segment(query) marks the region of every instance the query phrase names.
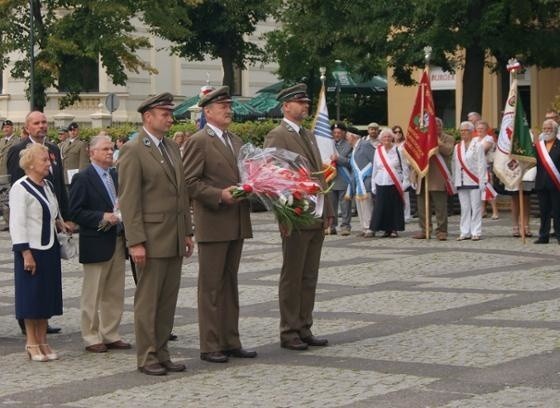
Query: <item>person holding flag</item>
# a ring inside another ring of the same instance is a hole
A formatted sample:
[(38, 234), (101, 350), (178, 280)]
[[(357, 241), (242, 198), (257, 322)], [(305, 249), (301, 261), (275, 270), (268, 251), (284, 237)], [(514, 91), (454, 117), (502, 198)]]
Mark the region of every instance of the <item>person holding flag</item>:
[[(434, 210), (436, 218), (436, 238), (441, 241), (447, 240), (448, 228), (448, 195), (454, 195), (456, 192), (449, 168), (454, 145), (454, 137), (443, 132), (443, 123), (440, 118), (436, 118), (438, 147), (438, 153), (431, 157), (429, 163), (429, 169), (427, 173), (429, 198)], [(416, 193), (419, 197), (417, 201), (419, 225), (421, 230), (411, 237), (415, 239), (425, 239), (432, 229), (432, 223), (431, 218), (432, 210), (428, 211), (428, 217), (426, 217), (426, 207), (425, 200), (421, 199), (420, 195), (425, 187), (426, 183), (423, 176), (417, 183)], [(413, 171), (413, 179), (419, 175)]]
[[(429, 62), (431, 51), (431, 47), (425, 47), (426, 69), (423, 71), (416, 98), (409, 123), (406, 139), (404, 145), (404, 153), (420, 184), (417, 188), (417, 194), (424, 188), (423, 219), (425, 220), (429, 219), (429, 203), (430, 193), (429, 177), (426, 177), (429, 171), (431, 158), (438, 153), (438, 143), (437, 128), (434, 105), (429, 77)], [(421, 227), (424, 232), (424, 238), (430, 238), (430, 232), (425, 221), (421, 223)], [(445, 163), (439, 169), (442, 170), (446, 169)], [(422, 181), (424, 181), (424, 187), (422, 187)], [(421, 199), (416, 201), (420, 203)], [(443, 238), (444, 234), (439, 236)]]
[(529, 229), (529, 201), (527, 195), (523, 190), (523, 179), (529, 168), (534, 166), (536, 162), (532, 136), (517, 89), (517, 73), (522, 67), (516, 59), (509, 59), (507, 68), (511, 76), (511, 83), (502, 121), (494, 158), (493, 172), (501, 180), (504, 185), (505, 194), (512, 195), (512, 209), (513, 237), (520, 237), (531, 236)]
[(337, 174), (330, 194), (335, 215), (334, 222), (327, 234), (337, 234), (336, 228), (338, 225), (338, 213), (340, 208), (341, 219), (340, 228), (341, 235), (346, 236), (350, 235), (351, 227), (351, 216), (352, 206), (351, 202), (353, 194), (352, 189), (352, 179), (350, 159), (352, 151), (352, 147), (346, 140), (346, 133), (347, 129), (344, 123), (339, 122), (332, 125), (331, 128), (335, 144), (336, 152), (332, 154), (330, 158), (332, 163), (336, 165)]
[(557, 137), (558, 129), (558, 125), (553, 119), (546, 119), (542, 126), (542, 132), (538, 140), (535, 144), (537, 155), (535, 186), (539, 201), (540, 217), (540, 221), (539, 238), (533, 243), (538, 244), (544, 244), (549, 242), (551, 219), (554, 219), (555, 235), (558, 242), (560, 245), (560, 141)]
[(457, 240), (462, 241), (468, 239), (475, 241), (480, 240), (481, 236), (482, 219), (481, 206), (481, 198), (485, 191), (486, 179), (486, 165), (483, 147), (479, 138), (474, 136), (474, 126), (470, 121), (461, 122), (460, 129), (461, 142), (456, 145), (453, 153), (452, 168), (453, 180), (458, 192), (461, 210), (460, 219), (460, 234)]
[(371, 179), (373, 163), (373, 158), (376, 150), (369, 138), (363, 140), (356, 131), (351, 132), (350, 129), (347, 133), (347, 140), (353, 148), (350, 161), (352, 168), (352, 174), (354, 178), (354, 183), (356, 206), (360, 223), (361, 229), (359, 236), (366, 238), (371, 238), (375, 236), (375, 232), (370, 229), (370, 225), (373, 208), (373, 200), (371, 194)]

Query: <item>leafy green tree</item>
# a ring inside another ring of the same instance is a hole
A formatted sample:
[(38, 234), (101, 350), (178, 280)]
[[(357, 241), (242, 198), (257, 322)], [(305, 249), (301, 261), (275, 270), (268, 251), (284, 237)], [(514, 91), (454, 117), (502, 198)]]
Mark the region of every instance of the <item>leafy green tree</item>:
[[(286, 0), (276, 16), (283, 25), (281, 29), (269, 35), (269, 50), (280, 63), (280, 74), (285, 78), (296, 78), (317, 69), (321, 65), (329, 66), (335, 58), (344, 60), (347, 66), (358, 72), (373, 73), (381, 66), (379, 60), (385, 60), (388, 66), (394, 68), (394, 76), (399, 84), (413, 85), (413, 68), (424, 68), (424, 47), (428, 45), (433, 48), (432, 63), (452, 72), (463, 67), (463, 91), (462, 118), (470, 111), (480, 111), (482, 103), (483, 69), (486, 65), (503, 74), (509, 57), (515, 56), (525, 65), (535, 65), (541, 67), (560, 67), (560, 48), (552, 45), (560, 43), (560, 6), (553, 0), (380, 0), (341, 2), (333, 0)], [(502, 77), (507, 93), (507, 74)]]
[(263, 50), (253, 41), (248, 37), (255, 33), (257, 23), (266, 19), (278, 4), (278, 0), (163, 0), (156, 2), (143, 0), (138, 3), (143, 10), (143, 18), (153, 33), (172, 42), (171, 51), (180, 56), (192, 60), (202, 61), (207, 55), (221, 60), (224, 73), (223, 84), (233, 87), (235, 67), (245, 68), (247, 64), (256, 63), (264, 57)]
[(60, 108), (70, 105), (76, 100), (81, 89), (82, 67), (84, 62), (99, 60), (109, 76), (115, 84), (124, 85), (127, 79), (127, 71), (147, 70), (155, 72), (150, 66), (139, 58), (136, 53), (142, 47), (149, 47), (150, 43), (147, 38), (136, 35), (131, 19), (137, 11), (134, 0), (53, 0), (47, 1), (31, 0), (33, 6), (34, 28), (33, 32), (35, 61), (34, 66), (34, 84), (30, 85), (30, 1), (24, 0), (0, 0), (0, 70), (11, 64), (11, 75), (15, 78), (25, 79), (28, 84), (26, 91), (29, 95), (31, 86), (33, 86), (36, 108), (42, 110), (46, 103), (46, 90), (50, 87), (59, 88), (62, 81), (67, 95), (61, 99)]

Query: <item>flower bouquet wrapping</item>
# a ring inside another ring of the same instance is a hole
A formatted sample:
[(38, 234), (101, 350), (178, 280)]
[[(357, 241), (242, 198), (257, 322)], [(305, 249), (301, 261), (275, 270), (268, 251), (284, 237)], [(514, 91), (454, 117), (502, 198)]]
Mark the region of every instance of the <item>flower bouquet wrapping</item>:
[(287, 229), (288, 233), (295, 229), (314, 224), (322, 216), (324, 195), (329, 190), (323, 190), (319, 181), (309, 169), (309, 164), (305, 158), (293, 152), (284, 149), (276, 148), (261, 149), (247, 143), (239, 150), (238, 165), (240, 171), (241, 185), (234, 187), (231, 192), (234, 197), (239, 198), (256, 195), (267, 209), (273, 211), (279, 223)]

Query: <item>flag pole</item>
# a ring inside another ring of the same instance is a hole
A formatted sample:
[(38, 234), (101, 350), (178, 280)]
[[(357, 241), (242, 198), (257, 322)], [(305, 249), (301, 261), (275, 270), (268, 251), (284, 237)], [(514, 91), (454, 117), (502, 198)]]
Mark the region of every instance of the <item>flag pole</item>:
[[(525, 223), (526, 222), (524, 214), (524, 204), (523, 183), (522, 176), (519, 181), (518, 188), (519, 209), (518, 226), (521, 236), (523, 244), (526, 244)], [(514, 80), (517, 76), (517, 72), (519, 68), (516, 59), (513, 58), (508, 61), (508, 65), (512, 67), (510, 70), (510, 87)], [(519, 102), (516, 100), (516, 104)]]
[[(431, 226), (430, 217), (429, 189), (429, 181), (428, 183), (429, 175), (429, 160), (428, 162), (428, 170), (424, 178), (425, 182), (424, 196), (425, 202), (425, 228), (426, 240), (430, 239), (431, 232), (430, 230)], [(429, 46), (424, 47), (425, 57), (425, 70), (428, 74), (429, 79), (429, 68), (432, 48)], [(424, 123), (424, 90), (422, 86), (421, 109), (420, 123)]]

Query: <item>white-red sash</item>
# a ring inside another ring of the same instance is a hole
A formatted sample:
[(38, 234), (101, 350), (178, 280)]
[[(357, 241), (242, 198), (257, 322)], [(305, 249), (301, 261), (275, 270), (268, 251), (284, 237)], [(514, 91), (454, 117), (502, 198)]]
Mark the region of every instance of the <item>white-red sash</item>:
[(386, 155), (384, 146), (379, 145), (377, 149), (381, 161), (383, 165), (388, 173), (400, 196), (404, 203), (404, 189), (402, 184), (398, 178), (395, 171), (388, 161)]
[(535, 144), (537, 153), (542, 163), (544, 168), (558, 190), (560, 190), (560, 173), (556, 167), (549, 154), (546, 148), (545, 143), (542, 139), (539, 142)]
[[(462, 152), (464, 145), (463, 140), (461, 143), (456, 145), (457, 155), (458, 160), (460, 165), (462, 169), (472, 180), (478, 186), (480, 182), (479, 178), (468, 169), (463, 160)], [(484, 192), (482, 199), (484, 201), (490, 201), (494, 199), (497, 195), (497, 193), (493, 187), (490, 183), (486, 182)]]
[(454, 185), (451, 175), (447, 166), (443, 158), (440, 153), (434, 154), (436, 165), (444, 179), (445, 185), (448, 195), (452, 196), (457, 193), (457, 191)]

